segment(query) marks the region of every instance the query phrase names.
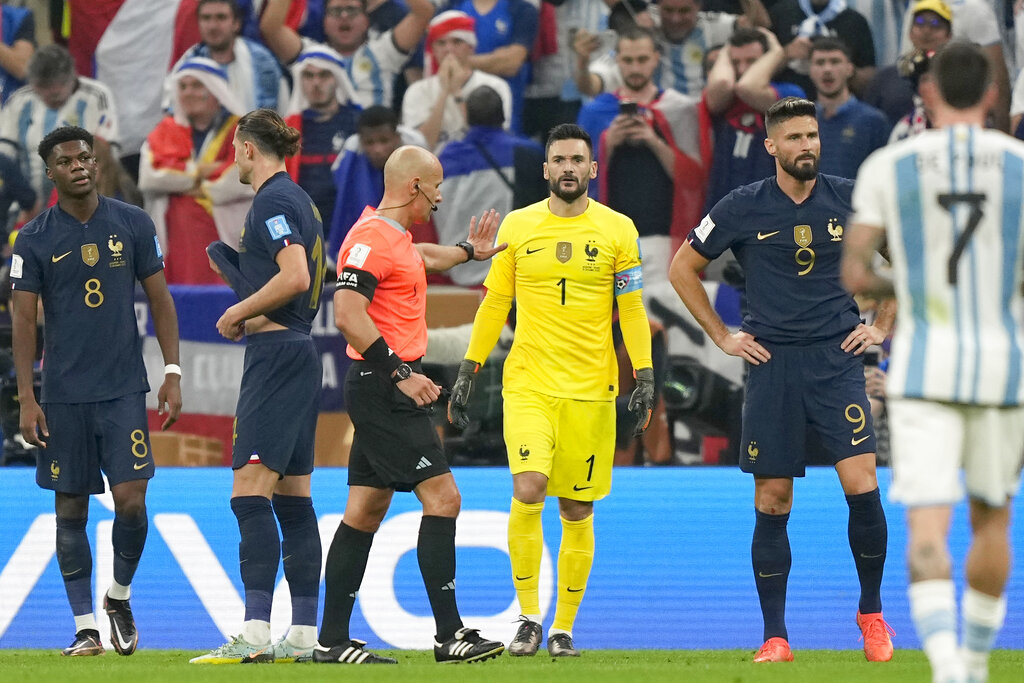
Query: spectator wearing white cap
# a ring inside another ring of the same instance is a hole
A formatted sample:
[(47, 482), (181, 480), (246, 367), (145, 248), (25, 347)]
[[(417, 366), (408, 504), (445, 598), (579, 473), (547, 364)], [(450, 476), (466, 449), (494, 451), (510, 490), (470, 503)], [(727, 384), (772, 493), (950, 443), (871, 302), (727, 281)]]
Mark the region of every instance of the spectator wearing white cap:
[(473, 68), (469, 62), (477, 46), (474, 19), (463, 11), (449, 10), (439, 14), (430, 23), (426, 40), (425, 69), (427, 77), (410, 85), (404, 97), (402, 105), (402, 118), (405, 125), (420, 130), (427, 142), (428, 147), (438, 153), (448, 141), (462, 139), (468, 129), (464, 101), (473, 90), (484, 85), (491, 87), (500, 97), (503, 104), (505, 125), (507, 129), (512, 117), (512, 95), (510, 87), (504, 79)]
[(149, 135), (141, 150), (139, 187), (145, 195), (147, 211), (153, 220), (165, 254), (165, 274), (169, 283), (190, 284), (222, 284), (221, 280), (209, 267), (205, 247), (217, 239), (233, 246), (237, 246), (245, 215), (252, 202), (253, 192), (250, 186), (240, 183), (232, 146), (234, 128), (244, 108), (229, 85), (226, 70), (209, 58), (195, 57), (181, 63), (168, 77), (168, 87), (172, 95), (173, 113), (166, 115)]
[(300, 153), (286, 160), (286, 167), (292, 179), (307, 192), (319, 211), (325, 228), (330, 226), (336, 198), (336, 190), (331, 169), (347, 138), (355, 132), (361, 108), (355, 101), (355, 94), (341, 55), (325, 45), (312, 45), (303, 50), (291, 67), (294, 86), (285, 121), (302, 134), (302, 145)]

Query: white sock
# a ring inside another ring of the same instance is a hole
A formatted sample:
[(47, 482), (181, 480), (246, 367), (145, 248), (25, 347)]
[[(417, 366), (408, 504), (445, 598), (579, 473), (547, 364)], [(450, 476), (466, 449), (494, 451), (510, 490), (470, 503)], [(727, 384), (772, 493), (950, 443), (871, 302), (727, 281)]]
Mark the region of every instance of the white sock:
[(131, 591), (130, 585), (122, 585), (113, 580), (106, 594), (112, 599), (119, 600), (126, 600), (130, 599)]
[(1002, 626), (1006, 615), (1006, 596), (993, 597), (969, 587), (964, 592), (962, 603), (963, 629), (963, 651), (971, 681), (985, 682), (988, 677), (988, 665), (989, 653)]
[(307, 625), (293, 625), (290, 628), (286, 637), (287, 641), (292, 645), (297, 648), (303, 649), (312, 647), (317, 644), (317, 630), (315, 626)]
[(949, 675), (944, 672), (962, 670), (963, 665), (958, 652), (956, 632), (956, 609), (954, 584), (949, 578), (911, 583), (908, 592), (912, 618), (920, 641), (931, 665), (933, 676), (937, 678), (941, 672), (944, 678)]
[(256, 620), (246, 620), (243, 626), (242, 636), (245, 641), (251, 645), (262, 646), (270, 643), (270, 623), (266, 621)]
[(538, 624), (542, 623), (540, 615), (525, 614), (521, 615), (526, 619), (530, 621)]
[(572, 639), (572, 632), (563, 629), (551, 628), (549, 631), (548, 636), (549, 638), (555, 634), (562, 633), (567, 635)]
[(94, 616), (91, 612), (87, 614), (74, 616), (74, 620), (76, 632), (77, 633), (83, 630), (93, 630), (98, 631), (98, 626)]

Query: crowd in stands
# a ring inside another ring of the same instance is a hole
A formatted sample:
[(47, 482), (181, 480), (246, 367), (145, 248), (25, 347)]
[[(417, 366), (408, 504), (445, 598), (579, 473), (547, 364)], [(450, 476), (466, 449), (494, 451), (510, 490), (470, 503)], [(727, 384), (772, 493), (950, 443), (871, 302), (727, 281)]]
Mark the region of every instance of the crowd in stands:
[[(590, 193), (634, 220), (642, 240), (645, 290), (667, 285), (667, 266), (680, 241), (712, 205), (738, 186), (774, 174), (774, 161), (764, 149), (764, 111), (786, 95), (806, 96), (818, 105), (822, 146), (821, 171), (851, 178), (872, 150), (925, 129), (930, 125), (915, 88), (932, 54), (953, 38), (977, 42), (994, 63), (1000, 98), (990, 114), (991, 126), (1024, 138), (1024, 71), (1020, 71), (1024, 30), (1021, 0), (367, 0), (1, 0), (0, 11), (0, 214), (9, 233), (55, 200), (36, 147), (42, 136), (61, 125), (80, 125), (97, 136), (101, 193), (143, 205), (157, 224), (170, 284), (215, 283), (203, 248), (217, 238), (234, 245), (253, 194), (232, 165), (231, 137), (239, 116), (256, 107), (273, 107), (302, 133), (302, 152), (289, 162), (288, 171), (313, 199), (324, 222), (331, 259), (364, 207), (382, 198), (384, 161), (401, 144), (422, 145), (440, 156), (446, 173), (443, 202), (429, 224), (416, 226), (416, 237), (450, 244), (462, 237), (468, 217), (493, 207), (504, 213), (547, 196), (541, 170), (545, 132), (558, 123), (579, 122), (594, 138), (600, 174)], [(477, 287), (486, 275), (486, 263), (454, 268), (451, 281)]]

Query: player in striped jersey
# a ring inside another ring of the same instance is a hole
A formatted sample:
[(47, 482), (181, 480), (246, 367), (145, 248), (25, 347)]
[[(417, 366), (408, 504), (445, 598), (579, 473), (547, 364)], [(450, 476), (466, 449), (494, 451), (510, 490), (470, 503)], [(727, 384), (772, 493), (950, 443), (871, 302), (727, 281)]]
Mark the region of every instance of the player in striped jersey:
[[(853, 197), (854, 225), (846, 241), (842, 275), (849, 289), (878, 296), (895, 294), (899, 306), (888, 382), (893, 458), (892, 498), (908, 506), (910, 598), (912, 616), (936, 681), (986, 681), (988, 655), (1006, 615), (1005, 585), (1009, 569), (1008, 523), (1011, 498), (1018, 488), (1024, 439), (1023, 308), (1020, 296), (1024, 255), (1024, 143), (981, 127), (997, 95), (988, 61), (976, 46), (952, 42), (936, 56), (920, 91), (937, 129), (875, 152), (861, 167)], [(955, 593), (947, 539), (952, 504), (962, 497), (961, 467), (970, 501), (973, 540), (966, 559), (967, 586), (962, 600), (963, 650), (957, 650)], [(891, 280), (875, 272), (872, 255), (885, 236), (892, 266)]]

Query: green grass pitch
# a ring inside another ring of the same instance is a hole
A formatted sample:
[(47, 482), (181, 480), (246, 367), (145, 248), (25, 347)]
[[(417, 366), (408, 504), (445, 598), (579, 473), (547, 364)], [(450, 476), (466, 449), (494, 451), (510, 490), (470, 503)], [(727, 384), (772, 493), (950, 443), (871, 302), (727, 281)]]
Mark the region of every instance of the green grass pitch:
[[(867, 663), (860, 651), (795, 651), (796, 662), (784, 664), (752, 664), (752, 650), (635, 650), (625, 651), (599, 650), (584, 651), (581, 658), (556, 660), (541, 655), (531, 658), (513, 658), (506, 655), (478, 664), (438, 665), (429, 651), (383, 651), (400, 660), (397, 666), (370, 666), (297, 664), (277, 665), (190, 665), (187, 660), (201, 652), (174, 650), (140, 650), (130, 657), (120, 657), (110, 650), (102, 657), (63, 658), (54, 650), (0, 650), (0, 679), (7, 681), (88, 681), (138, 683), (213, 681), (360, 681), (443, 682), (478, 681), (501, 683), (567, 683), (677, 681), (815, 683), (836, 681), (882, 683), (907, 681), (925, 683), (931, 679), (924, 655), (919, 651), (897, 650), (892, 663)], [(1024, 650), (1000, 650), (992, 653), (990, 682), (995, 683), (1019, 681), (1024, 670)]]

